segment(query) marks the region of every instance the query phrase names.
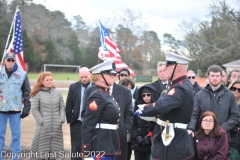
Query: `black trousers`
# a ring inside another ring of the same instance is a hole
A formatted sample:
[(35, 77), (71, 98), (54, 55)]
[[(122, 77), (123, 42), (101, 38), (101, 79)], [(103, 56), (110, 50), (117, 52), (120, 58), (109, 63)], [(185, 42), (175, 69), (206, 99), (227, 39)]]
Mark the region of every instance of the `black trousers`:
[(149, 152), (144, 152), (134, 151), (135, 160), (150, 160), (151, 153)]
[(82, 153), (81, 140), (81, 131), (82, 123), (81, 121), (77, 121), (71, 124), (70, 125), (71, 142), (71, 160), (82, 160), (82, 159), (81, 155), (82, 157), (81, 151)]
[(132, 142), (127, 142), (128, 146), (127, 144), (127, 160), (131, 160), (132, 150)]
[(115, 157), (115, 160), (127, 160), (127, 153), (128, 155), (127, 150), (127, 137), (123, 138), (124, 137), (120, 137), (120, 144), (121, 154)]

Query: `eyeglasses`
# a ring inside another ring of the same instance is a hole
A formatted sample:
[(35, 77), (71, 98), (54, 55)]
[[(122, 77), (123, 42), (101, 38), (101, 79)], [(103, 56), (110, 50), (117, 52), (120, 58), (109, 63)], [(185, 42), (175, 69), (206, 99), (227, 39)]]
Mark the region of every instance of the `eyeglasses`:
[(124, 74), (120, 74), (121, 77), (127, 77), (129, 75)]
[(195, 76), (189, 76), (188, 79), (195, 79)]
[(208, 122), (209, 123), (213, 123), (215, 121), (213, 120), (208, 120), (204, 119), (206, 120), (202, 120), (202, 122), (207, 123)]
[(236, 92), (237, 90), (239, 94), (240, 92), (240, 88), (232, 87), (231, 86), (230, 90)]
[(7, 59), (8, 62), (15, 62), (15, 60), (13, 59)]
[(144, 94), (143, 92), (142, 97), (147, 97), (145, 96), (149, 97), (152, 95), (150, 93), (146, 93)]

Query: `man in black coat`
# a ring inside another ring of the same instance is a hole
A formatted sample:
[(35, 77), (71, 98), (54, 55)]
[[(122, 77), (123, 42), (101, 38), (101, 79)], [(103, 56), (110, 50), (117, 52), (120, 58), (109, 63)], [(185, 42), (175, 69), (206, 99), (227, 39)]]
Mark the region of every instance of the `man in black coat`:
[(150, 83), (155, 89), (157, 92), (159, 98), (163, 90), (165, 90), (168, 86), (168, 81), (167, 77), (166, 66), (163, 62), (159, 62), (157, 65), (157, 68), (158, 80), (152, 83)]
[(195, 97), (194, 102), (194, 107), (190, 123), (188, 125), (188, 132), (194, 135), (194, 133), (197, 129), (197, 123), (199, 119), (203, 112), (208, 111), (214, 112), (216, 116), (223, 129), (227, 132), (229, 140), (230, 143), (231, 141), (229, 131), (239, 124), (239, 111), (237, 103), (235, 98), (231, 91), (227, 88), (221, 83), (222, 73), (222, 69), (220, 66), (216, 65), (212, 65), (208, 68), (207, 72), (209, 81), (209, 84), (204, 88), (200, 91), (198, 93)]
[[(130, 80), (130, 71), (126, 68), (121, 69), (118, 73), (119, 73), (118, 76), (119, 81), (123, 79), (129, 78)], [(135, 84), (134, 88), (132, 88), (133, 92), (133, 99), (135, 99), (139, 96), (137, 95), (138, 93), (138, 86)]]
[(196, 75), (194, 71), (192, 70), (188, 70), (187, 72), (187, 76), (191, 83), (193, 88), (193, 90), (195, 94), (199, 92), (202, 88), (196, 81)]
[(152, 159), (174, 160), (185, 159), (189, 159), (194, 156), (193, 140), (186, 130), (187, 126), (191, 119), (191, 114), (193, 109), (194, 101), (194, 96), (191, 84), (189, 80), (186, 75), (186, 73), (190, 59), (189, 58), (172, 53), (166, 53), (166, 66), (168, 78), (170, 82), (170, 86), (165, 94), (161, 95), (159, 99), (154, 103), (150, 105), (146, 105), (143, 109), (144, 110), (140, 109), (135, 112), (135, 115), (144, 116), (158, 116), (156, 123), (155, 128), (162, 128), (159, 133), (154, 135), (152, 139)]
[(71, 149), (73, 157), (71, 157), (71, 160), (81, 160), (81, 151), (82, 153), (81, 146), (81, 132), (82, 122), (81, 111), (83, 108), (83, 99), (84, 93), (86, 88), (90, 87), (92, 84), (89, 79), (89, 77), (90, 73), (88, 68), (84, 67), (80, 69), (79, 74), (80, 81), (74, 83), (70, 85), (68, 94), (66, 102), (66, 117), (67, 121), (70, 125), (71, 143)]
[[(130, 131), (131, 126), (133, 117), (132, 96), (130, 90), (118, 84), (114, 83), (112, 87), (111, 85), (110, 93), (111, 91), (114, 98), (117, 102), (120, 108), (120, 113), (119, 132), (119, 136), (120, 144), (121, 154), (114, 159), (119, 160), (126, 160), (127, 158), (127, 131)], [(87, 102), (87, 100), (92, 91), (95, 90), (96, 86), (92, 86), (86, 90), (84, 97), (84, 108), (86, 107), (85, 102)], [(83, 119), (84, 117), (85, 108), (82, 113)]]

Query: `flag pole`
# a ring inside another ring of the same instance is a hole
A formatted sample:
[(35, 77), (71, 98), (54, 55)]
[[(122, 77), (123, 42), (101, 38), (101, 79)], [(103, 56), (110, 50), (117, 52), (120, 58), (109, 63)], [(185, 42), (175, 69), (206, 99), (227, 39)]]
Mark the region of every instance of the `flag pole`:
[(7, 47), (9, 40), (12, 30), (14, 22), (15, 22), (17, 9), (18, 9), (18, 5), (17, 5), (13, 20), (11, 25), (7, 40), (3, 54), (1, 62), (0, 69), (1, 70), (3, 62), (3, 60), (5, 56), (7, 48)]

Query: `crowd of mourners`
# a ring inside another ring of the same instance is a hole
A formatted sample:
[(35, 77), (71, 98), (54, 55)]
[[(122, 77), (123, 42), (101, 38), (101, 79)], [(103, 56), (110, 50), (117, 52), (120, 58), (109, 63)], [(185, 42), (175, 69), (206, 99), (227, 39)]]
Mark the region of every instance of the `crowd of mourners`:
[[(53, 74), (49, 71), (40, 73), (33, 87), (30, 86), (27, 74), (16, 63), (15, 53), (9, 52), (4, 56), (4, 65), (1, 69), (0, 80), (0, 160), (4, 160), (8, 156), (4, 148), (7, 123), (9, 122), (12, 135), (12, 140), (10, 146), (11, 153), (10, 155), (13, 160), (21, 159), (21, 118), (27, 117), (31, 112), (36, 122), (31, 148), (31, 159), (63, 159), (68, 155), (73, 160), (156, 160), (179, 160), (184, 159), (195, 160), (222, 160), (239, 159), (240, 147), (240, 125), (239, 121), (240, 115), (240, 70), (236, 69), (229, 71), (217, 65), (208, 66), (206, 85), (198, 85), (196, 73), (188, 68), (189, 58), (172, 53), (166, 53), (166, 61), (157, 63), (158, 80), (140, 87), (131, 79), (131, 72), (126, 67), (117, 72), (113, 61), (106, 61), (91, 68), (83, 67), (79, 70), (79, 81), (70, 85), (65, 104), (60, 91), (56, 88), (53, 82)], [(71, 147), (71, 153), (66, 155), (64, 151), (63, 133), (62, 126), (66, 119), (70, 127)]]

